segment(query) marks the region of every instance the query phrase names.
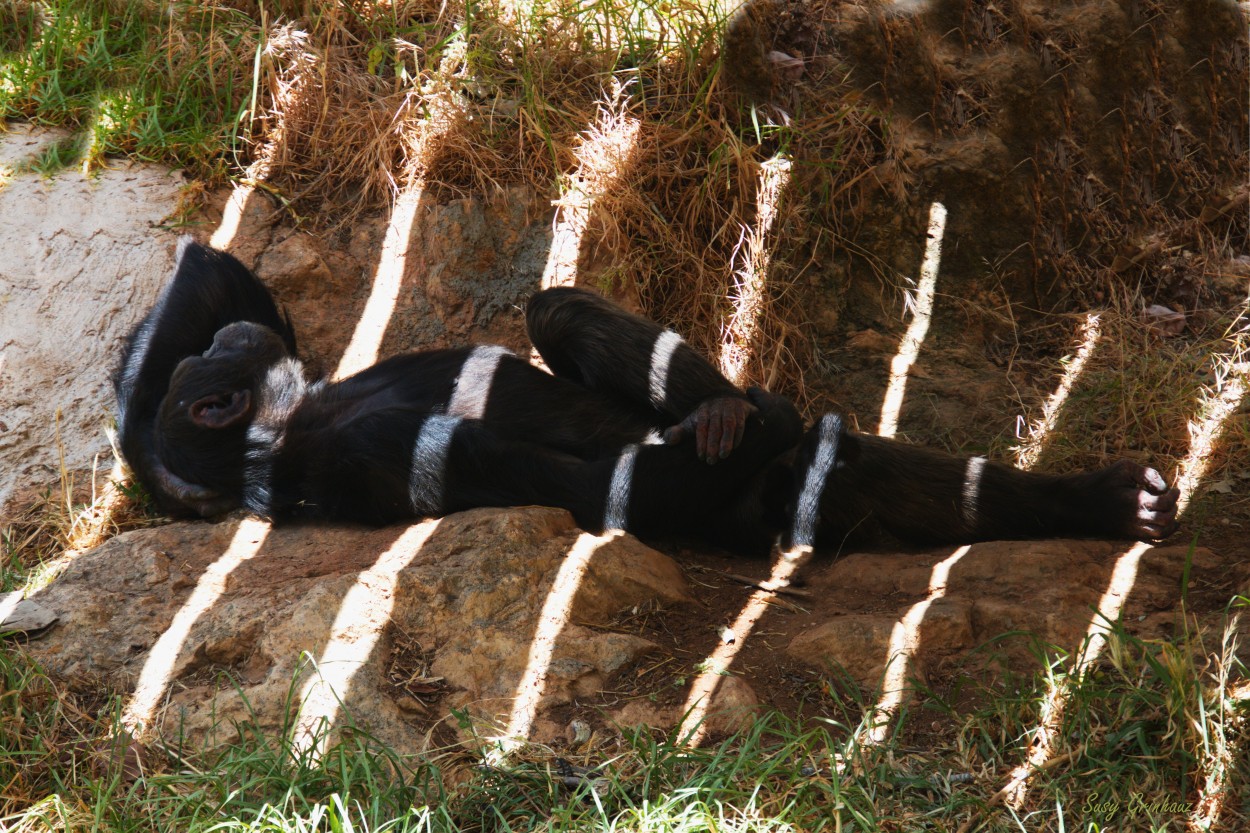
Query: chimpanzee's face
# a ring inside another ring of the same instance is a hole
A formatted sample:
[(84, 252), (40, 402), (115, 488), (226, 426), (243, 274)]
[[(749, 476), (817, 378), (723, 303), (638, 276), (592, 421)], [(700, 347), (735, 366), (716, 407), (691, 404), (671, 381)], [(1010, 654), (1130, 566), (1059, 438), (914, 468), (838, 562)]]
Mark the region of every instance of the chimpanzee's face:
[(283, 340), (268, 327), (250, 322), (235, 322), (217, 331), (211, 347), (199, 356), (190, 356), (180, 362), (171, 376), (169, 389), (161, 405), (156, 437), (171, 471), (183, 477), (198, 477), (197, 483), (210, 483), (209, 471), (237, 468), (243, 452), (244, 436), (260, 399), (259, 390), (270, 367), (288, 356)]

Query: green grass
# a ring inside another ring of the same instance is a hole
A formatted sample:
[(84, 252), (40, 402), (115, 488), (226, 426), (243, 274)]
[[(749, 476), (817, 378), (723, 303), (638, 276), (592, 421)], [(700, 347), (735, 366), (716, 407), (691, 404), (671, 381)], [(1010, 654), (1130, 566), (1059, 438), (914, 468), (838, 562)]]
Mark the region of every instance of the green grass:
[[(1224, 808), (1222, 829), (1236, 830), (1246, 813), (1247, 764), (1243, 753), (1248, 702), (1230, 694), (1244, 674), (1228, 635), (1208, 645), (1183, 625), (1173, 640), (1146, 643), (1114, 627), (1103, 659), (1080, 679), (1063, 679), (1068, 658), (1037, 645), (1035, 673), (986, 672), (995, 651), (1028, 637), (1019, 634), (984, 646), (946, 691), (922, 690), (912, 707), (899, 712), (890, 739), (878, 746), (866, 743), (859, 721), (871, 691), (841, 699), (804, 723), (776, 713), (766, 715), (738, 734), (700, 749), (658, 730), (622, 730), (577, 753), (530, 746), (492, 764), (466, 716), (458, 713), (463, 741), (418, 758), (401, 758), (359, 729), (345, 729), (320, 761), (295, 751), (288, 731), (271, 736), (241, 725), (238, 742), (209, 753), (149, 746), (138, 778), (116, 737), (117, 700), (58, 691), (12, 647), (0, 651), (0, 830), (199, 831), (828, 831), (1015, 830), (1043, 831), (1180, 830), (1214, 760), (1222, 760), (1230, 806)], [(1059, 682), (1072, 692), (1057, 735), (1058, 764), (1034, 775), (1021, 808), (996, 807), (990, 799), (1025, 756), (1048, 687)], [(574, 776), (573, 764), (593, 768)]]
[(46, 173), (84, 161), (87, 168), (99, 166), (111, 155), (182, 166), (193, 175), (215, 180), (224, 177), (239, 149), (240, 129), (250, 127), (249, 109), (253, 103), (251, 62), (245, 57), (256, 50), (261, 30), (253, 20), (237, 12), (203, 3), (164, 4), (76, 0), (36, 3), (7, 0), (0, 7), (0, 118), (70, 127), (76, 137), (43, 156), (36, 167)]
[[(289, 737), (242, 727), (242, 741), (214, 751), (154, 750), (135, 779), (117, 742), (117, 699), (59, 690), (8, 643), (0, 651), (0, 830), (585, 831), (801, 830), (806, 831), (1031, 830), (1177, 830), (1185, 817), (1159, 803), (1192, 803), (1212, 770), (1228, 776), (1223, 829), (1238, 830), (1247, 814), (1246, 699), (1235, 695), (1246, 673), (1227, 634), (1199, 634), (1180, 616), (1176, 637), (1149, 643), (1114, 628), (1102, 661), (1079, 679), (1064, 678), (1071, 659), (1049, 646), (1034, 646), (1031, 665), (997, 663), (993, 653), (1026, 638), (1015, 634), (984, 647), (948, 684), (923, 689), (882, 746), (863, 743), (860, 722), (875, 693), (849, 690), (845, 679), (830, 675), (823, 719), (767, 715), (741, 734), (695, 750), (659, 730), (620, 731), (573, 762), (598, 769), (568, 787), (555, 749), (527, 747), (503, 765), (486, 766), (483, 750), (468, 742), (404, 760), (360, 730), (347, 731), (319, 762), (293, 753)], [(325, 97), (297, 134), (303, 140), (272, 187), (305, 199), (307, 183), (376, 178), (387, 196), (402, 155), (399, 138), (372, 155), (347, 144), (375, 142), (351, 117), (375, 105), (388, 129), (406, 94), (421, 102), (454, 38), (465, 40), (464, 62), (450, 68), (455, 95), (472, 104), (475, 117), (436, 171), (456, 188), (532, 180), (566, 188), (579, 135), (593, 122), (599, 99), (613, 77), (629, 84), (643, 128), (645, 161), (615, 196), (620, 237), (635, 246), (618, 279), (642, 287), (671, 320), (696, 321), (683, 292), (694, 284), (716, 310), (730, 259), (759, 161), (784, 145), (801, 174), (825, 165), (827, 176), (801, 179), (813, 211), (833, 211), (836, 196), (872, 158), (885, 121), (832, 99), (818, 110), (819, 85), (801, 89), (794, 129), (764, 125), (755, 111), (736, 112), (714, 89), (722, 18), (702, 3), (605, 0), (530, 4), (525, 19), (509, 22), (494, 3), (470, 4), (462, 20), (432, 4), (267, 3), (247, 13), (203, 2), (150, 3), (113, 0), (0, 0), (0, 117), (68, 127), (72, 133), (31, 163), (39, 172), (98, 167), (114, 156), (176, 164), (208, 182), (239, 174), (276, 114), (274, 83), (296, 59), (264, 52), (276, 22), (304, 13), (308, 40), (341, 100)], [(1183, 454), (1185, 420), (1207, 383), (1207, 356), (1229, 340), (1209, 334), (1169, 353), (1136, 324), (1136, 308), (1116, 325), (1118, 351), (1101, 353), (1071, 401), (1076, 413), (1047, 454), (1057, 462), (1114, 451), (1124, 437), (1169, 437), (1164, 453)], [(989, 804), (1011, 770), (1025, 760), (1049, 685), (1072, 692), (1058, 732), (1057, 765), (1034, 775), (1021, 809)], [(42, 526), (4, 528), (2, 587), (29, 586), (31, 560)], [(1227, 444), (1247, 448), (1246, 421), (1231, 420)], [(848, 135), (844, 125), (854, 118), (868, 126)]]

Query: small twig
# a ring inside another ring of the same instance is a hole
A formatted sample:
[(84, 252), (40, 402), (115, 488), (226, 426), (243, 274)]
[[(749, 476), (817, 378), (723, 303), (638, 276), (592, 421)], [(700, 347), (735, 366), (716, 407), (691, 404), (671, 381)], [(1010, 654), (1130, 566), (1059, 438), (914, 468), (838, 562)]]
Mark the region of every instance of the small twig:
[(722, 573), (725, 577), (748, 586), (764, 591), (810, 599), (813, 595), (808, 591), (786, 585), (772, 586), (768, 582), (748, 577), (730, 573)]

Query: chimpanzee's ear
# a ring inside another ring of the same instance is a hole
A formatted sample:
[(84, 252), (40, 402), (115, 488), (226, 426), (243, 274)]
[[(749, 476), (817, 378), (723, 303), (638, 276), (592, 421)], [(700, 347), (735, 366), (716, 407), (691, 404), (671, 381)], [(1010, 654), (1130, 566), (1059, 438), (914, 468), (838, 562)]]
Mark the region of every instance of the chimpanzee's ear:
[(252, 413), (251, 393), (249, 389), (245, 388), (226, 394), (214, 394), (200, 398), (190, 406), (188, 416), (197, 427), (211, 429), (227, 428), (248, 420)]

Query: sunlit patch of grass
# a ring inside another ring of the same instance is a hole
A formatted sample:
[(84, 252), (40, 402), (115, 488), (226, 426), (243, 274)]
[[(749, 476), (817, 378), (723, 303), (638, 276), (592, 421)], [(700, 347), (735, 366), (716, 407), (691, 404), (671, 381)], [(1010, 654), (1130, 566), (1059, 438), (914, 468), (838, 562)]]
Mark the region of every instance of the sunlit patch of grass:
[[(1207, 519), (1217, 516), (1217, 507), (1240, 508), (1222, 521), (1245, 517), (1245, 483), (1250, 483), (1250, 432), (1245, 415), (1250, 404), (1244, 392), (1250, 383), (1250, 324), (1244, 306), (1203, 311), (1193, 317), (1185, 334), (1164, 339), (1144, 321), (1136, 298), (1120, 307), (1097, 311), (1101, 335), (1041, 445), (1039, 468), (1058, 471), (1094, 468), (1122, 456), (1156, 468), (1172, 479), (1188, 475), (1186, 517), (1193, 528), (1206, 530)], [(1025, 402), (1021, 426), (1042, 418), (1046, 396)], [(1068, 342), (1079, 318), (1071, 317), (1047, 322), (1046, 331), (1062, 330)], [(1012, 445), (1031, 442), (1022, 429), (1019, 438), (999, 437), (993, 453), (1004, 454)], [(1058, 375), (1052, 371), (1064, 369), (1070, 358), (1060, 359), (1048, 372), (1046, 385), (1058, 384)]]
[(33, 157), (23, 164), (22, 168), (36, 172), (46, 177), (50, 177), (64, 170), (73, 168), (79, 165), (86, 145), (85, 137), (80, 134), (75, 134), (54, 141), (42, 149)]
[[(745, 99), (722, 67), (752, 57), (733, 54), (726, 33), (729, 8), (695, 1), (617, 0), (465, 3), (460, 0), (369, 4), (282, 2), (224, 7), (198, 0), (177, 3), (1, 0), (0, 11), (9, 27), (0, 46), (0, 116), (69, 126), (78, 136), (39, 160), (44, 173), (79, 164), (90, 172), (118, 156), (174, 164), (209, 182), (243, 174), (263, 159), (266, 185), (301, 222), (346, 224), (362, 212), (389, 208), (407, 171), (421, 167), (424, 186), (434, 198), (490, 193), (519, 185), (556, 200), (577, 167), (576, 153), (607, 89), (627, 90), (627, 117), (640, 121), (635, 167), (619, 172), (612, 188), (597, 198), (584, 247), (606, 254), (586, 281), (631, 294), (652, 317), (680, 324), (690, 343), (713, 352), (735, 310), (726, 299), (742, 229), (753, 227), (762, 165), (781, 152), (793, 162), (794, 199), (782, 194), (775, 227), (787, 229), (769, 258), (767, 313), (759, 325), (757, 356), (744, 381), (786, 389), (805, 402), (803, 365), (809, 346), (803, 305), (811, 291), (798, 278), (816, 256), (808, 228), (827, 249), (843, 223), (839, 200), (877, 158), (885, 121), (859, 100), (830, 61), (807, 62), (803, 82), (786, 91), (786, 112)], [(434, 155), (421, 144), (427, 124), (450, 95), (462, 104), (463, 116), (438, 136)], [(801, 26), (819, 33), (820, 7)]]
[(79, 554), (124, 531), (154, 525), (165, 520), (150, 508), (148, 497), (141, 486), (126, 479), (116, 462), (110, 471), (100, 468), (100, 461), (88, 472), (76, 472), (65, 468), (63, 458), (55, 486), (32, 490), (10, 499), (5, 517), (0, 525), (0, 590), (23, 589), (29, 594), (47, 586)]
[[(215, 4), (197, 3), (102, 2), (79, 0), (33, 3), (10, 0), (0, 5), (5, 34), (0, 42), (0, 119), (24, 118), (37, 123), (67, 126), (79, 133), (78, 146), (90, 149), (87, 168), (98, 167), (109, 154), (182, 166), (196, 176), (220, 178), (227, 174), (237, 147), (237, 128), (244, 122), (252, 90), (250, 56), (255, 50), (262, 32), (247, 16)], [(70, 162), (62, 152), (39, 168), (46, 172)]]
[[(959, 730), (959, 745), (973, 765), (984, 767), (990, 776), (976, 792), (977, 809), (959, 829), (1060, 831), (1065, 830), (1162, 830), (1182, 828), (1199, 799), (1213, 747), (1243, 742), (1245, 729), (1224, 707), (1233, 689), (1246, 680), (1246, 669), (1236, 652), (1236, 619), (1227, 618), (1222, 637), (1210, 645), (1211, 634), (1196, 630), (1182, 609), (1177, 614), (1176, 635), (1167, 640), (1144, 640), (1129, 634), (1118, 622), (1111, 628), (1103, 658), (1079, 676), (1064, 677), (1068, 663), (1062, 653), (1040, 652), (1046, 670), (1030, 681), (1008, 674), (982, 696)], [(1065, 687), (1068, 695), (1049, 759), (1029, 776), (1029, 789), (1023, 808), (1005, 808), (1005, 793), (994, 791), (1008, 780), (1006, 773), (1028, 758), (1033, 733), (1042, 722), (1041, 705), (1055, 687)], [(1227, 780), (1229, 794), (1243, 798), (1225, 803), (1224, 829), (1237, 829), (1249, 774), (1244, 761), (1231, 761)]]

